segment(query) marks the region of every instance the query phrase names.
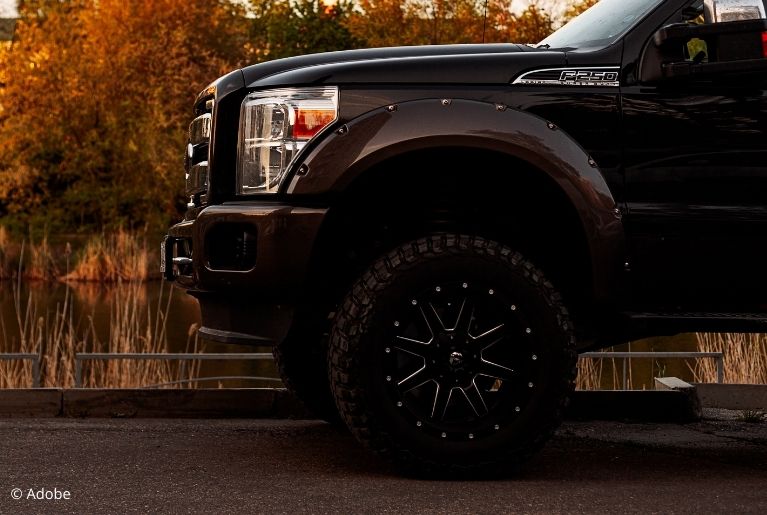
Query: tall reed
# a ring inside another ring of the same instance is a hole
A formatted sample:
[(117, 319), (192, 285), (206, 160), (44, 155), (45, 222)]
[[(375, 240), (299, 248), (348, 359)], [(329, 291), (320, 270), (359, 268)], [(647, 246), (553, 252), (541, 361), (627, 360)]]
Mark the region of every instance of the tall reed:
[(101, 234), (90, 239), (81, 253), (72, 271), (61, 278), (66, 281), (89, 281), (107, 283), (115, 283), (119, 281), (143, 281), (149, 278), (148, 268), (149, 264), (149, 258), (145, 239), (136, 234), (121, 229), (111, 235)]
[[(17, 282), (13, 284), (13, 296), (17, 327), (20, 340), (16, 346), (16, 350), (21, 353), (37, 354), (39, 358), (41, 386), (55, 386), (68, 387), (74, 385), (74, 354), (82, 347), (83, 341), (76, 338), (71, 297), (68, 290), (62, 303), (57, 304), (53, 312), (40, 313), (38, 304), (32, 294), (28, 295), (26, 302), (22, 303), (22, 285), (20, 275)], [(33, 373), (31, 361), (0, 362), (0, 388), (19, 388), (28, 387), (33, 384)], [(5, 347), (8, 347), (6, 331), (3, 325), (2, 330)]]
[[(587, 358), (580, 358), (578, 361), (578, 373), (576, 379), (576, 389), (581, 390), (598, 390), (606, 388), (615, 390), (624, 389), (623, 370), (623, 359), (606, 357), (597, 359)], [(627, 389), (634, 389), (634, 375), (632, 369), (632, 359), (626, 359), (626, 370), (625, 385)], [(615, 346), (603, 350), (606, 352), (612, 352), (616, 350)], [(631, 352), (631, 343), (628, 342), (626, 351)]]
[[(37, 354), (40, 358), (41, 386), (69, 388), (75, 385), (75, 354), (79, 352), (142, 353), (164, 353), (168, 352), (167, 321), (174, 290), (169, 290), (165, 296), (161, 290), (156, 306), (147, 305), (143, 284), (137, 281), (119, 282), (114, 287), (114, 301), (110, 312), (108, 337), (105, 342), (99, 339), (92, 318), (86, 329), (79, 335), (74, 317), (71, 288), (66, 286), (64, 301), (57, 304), (54, 310), (43, 313), (35, 296), (31, 294), (23, 302), (21, 277), (13, 285), (13, 296), (19, 342), (12, 342), (16, 352)], [(188, 386), (178, 381), (199, 375), (200, 364), (197, 360), (182, 367), (179, 363), (157, 360), (102, 361), (84, 362), (82, 380), (84, 387), (131, 388), (159, 385), (182, 387)], [(33, 383), (32, 368), (30, 362), (0, 362), (0, 388), (28, 388)], [(195, 325), (189, 331), (188, 346), (194, 344), (194, 351), (199, 350)], [(0, 332), (6, 349), (10, 347), (6, 330), (0, 316)]]
[(576, 379), (576, 390), (597, 390), (601, 389), (601, 385), (603, 372), (603, 360), (580, 358), (578, 361), (578, 371)]
[[(32, 237), (29, 242), (29, 258), (24, 266), (23, 276), (27, 279), (32, 280), (51, 281), (56, 279), (60, 273), (57, 261), (54, 256), (54, 252), (49, 242), (47, 234), (44, 234), (41, 240), (37, 244)], [(21, 255), (23, 261), (24, 251), (24, 244), (22, 241), (22, 248)]]
[[(167, 318), (173, 295), (172, 288), (163, 303), (163, 284), (156, 307), (146, 305), (143, 285), (137, 281), (126, 282), (118, 281), (110, 311), (109, 330), (107, 342), (97, 342), (95, 329), (91, 320), (91, 333), (94, 337), (94, 350), (111, 353), (168, 353), (167, 328)], [(181, 368), (175, 363), (159, 360), (102, 360), (90, 362), (84, 367), (83, 386), (91, 387), (130, 388), (178, 382), (178, 375)]]
[[(720, 352), (724, 354), (723, 372), (725, 383), (740, 384), (767, 384), (767, 334), (718, 333), (697, 333), (699, 351), (704, 352)], [(710, 359), (700, 359), (691, 368), (696, 382), (717, 382), (716, 362)]]

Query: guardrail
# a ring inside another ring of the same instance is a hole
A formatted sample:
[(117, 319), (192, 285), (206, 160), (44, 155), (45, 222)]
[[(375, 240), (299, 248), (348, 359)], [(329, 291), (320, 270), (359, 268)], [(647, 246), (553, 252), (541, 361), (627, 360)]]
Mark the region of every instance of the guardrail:
[(608, 359), (613, 358), (622, 360), (622, 381), (623, 389), (627, 390), (627, 362), (631, 359), (638, 358), (669, 359), (687, 359), (708, 358), (715, 359), (717, 372), (717, 382), (721, 384), (723, 381), (723, 358), (724, 356), (722, 352), (587, 352), (579, 355), (579, 358), (594, 359)]
[(32, 379), (33, 381), (32, 388), (36, 388), (40, 387), (41, 378), (40, 365), (40, 357), (38, 354), (30, 353), (0, 353), (0, 361), (32, 361)]
[[(76, 353), (75, 358), (75, 388), (82, 388), (82, 369), (84, 361), (111, 360), (151, 360), (182, 361), (179, 376), (183, 376), (186, 370), (186, 363), (190, 361), (219, 361), (242, 360), (248, 361), (273, 360), (272, 353), (204, 353), (200, 354), (190, 353)], [(716, 359), (717, 383), (723, 383), (723, 352), (588, 352), (580, 354), (578, 358), (593, 359), (622, 359), (622, 380), (623, 390), (627, 389), (627, 364), (630, 359), (690, 359), (705, 358)], [(144, 387), (149, 388), (199, 382), (229, 380), (255, 380), (281, 383), (281, 379), (255, 376), (219, 376), (215, 377), (189, 378)], [(0, 361), (21, 360), (28, 360), (32, 362), (33, 388), (39, 388), (41, 380), (40, 355), (31, 353), (0, 353)]]
[[(179, 376), (183, 376), (186, 369), (186, 361), (215, 361), (248, 360), (252, 361), (263, 360), (273, 360), (273, 355), (269, 353), (146, 353), (76, 353), (75, 358), (75, 387), (80, 388), (82, 384), (82, 365), (84, 361), (105, 360), (151, 360), (182, 361)], [(148, 386), (144, 388), (150, 388), (195, 382), (229, 380), (233, 379), (242, 380), (256, 380), (282, 383), (280, 379), (254, 376), (219, 376), (217, 377), (191, 378)]]

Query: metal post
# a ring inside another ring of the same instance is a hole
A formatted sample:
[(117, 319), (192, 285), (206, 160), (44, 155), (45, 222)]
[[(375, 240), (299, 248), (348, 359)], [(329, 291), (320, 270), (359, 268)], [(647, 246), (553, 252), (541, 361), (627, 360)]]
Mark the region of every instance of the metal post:
[(723, 377), (724, 373), (723, 366), (723, 355), (720, 355), (716, 357), (717, 376), (717, 382), (720, 384), (724, 383), (723, 382)]
[(32, 359), (32, 366), (33, 384), (33, 388), (39, 388), (41, 379), (40, 374), (40, 361), (39, 356), (34, 356)]
[(82, 363), (79, 356), (75, 355), (75, 388), (81, 388), (82, 380)]
[(624, 357), (622, 361), (622, 368), (623, 368), (622, 372), (622, 376), (623, 390), (627, 390), (627, 358)]

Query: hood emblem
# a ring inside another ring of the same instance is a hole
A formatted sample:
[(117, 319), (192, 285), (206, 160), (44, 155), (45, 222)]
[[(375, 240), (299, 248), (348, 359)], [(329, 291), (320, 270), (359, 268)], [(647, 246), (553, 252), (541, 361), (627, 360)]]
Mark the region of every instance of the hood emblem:
[(587, 87), (618, 87), (620, 83), (620, 67), (589, 67), (567, 68), (551, 68), (535, 70), (524, 73), (513, 81), (513, 85), (545, 85)]

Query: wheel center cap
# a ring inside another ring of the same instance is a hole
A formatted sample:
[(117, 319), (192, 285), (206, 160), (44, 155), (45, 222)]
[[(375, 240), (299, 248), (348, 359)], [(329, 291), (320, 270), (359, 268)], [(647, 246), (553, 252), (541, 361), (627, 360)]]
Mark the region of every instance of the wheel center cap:
[(449, 359), (449, 363), (452, 367), (457, 368), (463, 365), (464, 359), (462, 354), (458, 352), (452, 352), (450, 355)]

